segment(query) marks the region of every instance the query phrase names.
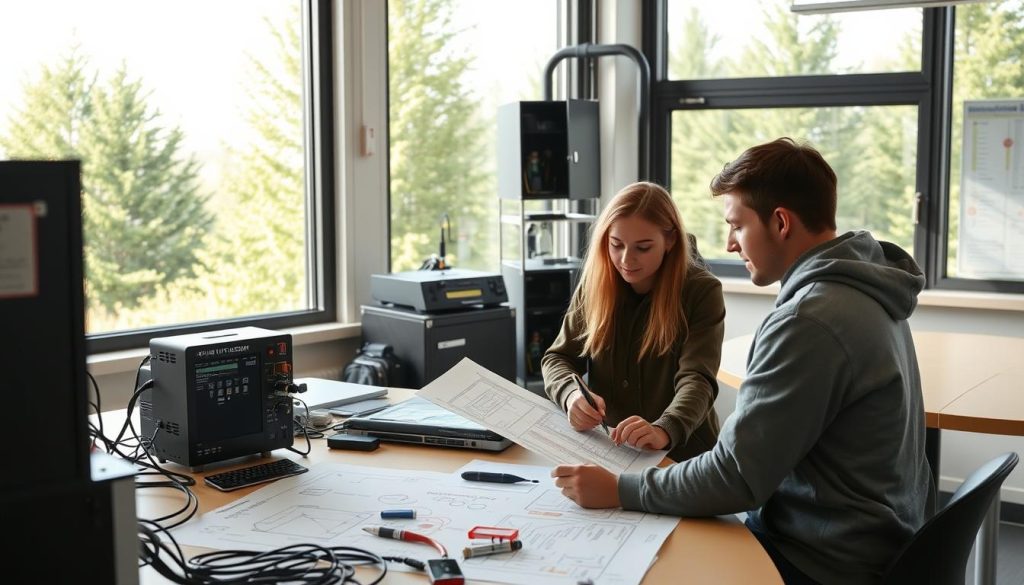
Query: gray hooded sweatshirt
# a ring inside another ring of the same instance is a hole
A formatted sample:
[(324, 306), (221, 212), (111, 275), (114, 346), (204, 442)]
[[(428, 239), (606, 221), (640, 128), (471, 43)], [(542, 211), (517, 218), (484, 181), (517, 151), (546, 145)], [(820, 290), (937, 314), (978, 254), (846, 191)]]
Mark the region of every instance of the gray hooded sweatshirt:
[(808, 251), (785, 273), (775, 308), (757, 330), (748, 356), (747, 377), (738, 392), (736, 407), (711, 451), (684, 462), (619, 477), (618, 490), (623, 508), (684, 516), (708, 516), (748, 511), (783, 555), (807, 575), (825, 584), (875, 583), (888, 562), (934, 510), (934, 490), (925, 457), (925, 420), (917, 360), (908, 322), (925, 281), (912, 257), (895, 245), (875, 240), (868, 232), (850, 232)]

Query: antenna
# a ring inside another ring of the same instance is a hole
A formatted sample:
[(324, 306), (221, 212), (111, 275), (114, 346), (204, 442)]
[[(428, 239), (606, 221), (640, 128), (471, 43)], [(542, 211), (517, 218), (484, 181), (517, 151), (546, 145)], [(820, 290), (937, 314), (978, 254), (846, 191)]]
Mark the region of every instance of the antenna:
[(451, 240), (450, 229), (450, 221), (447, 213), (443, 213), (441, 217), (440, 231), (439, 260), (437, 268), (442, 270), (447, 268), (446, 261), (446, 237), (445, 232), (447, 228), (447, 239)]

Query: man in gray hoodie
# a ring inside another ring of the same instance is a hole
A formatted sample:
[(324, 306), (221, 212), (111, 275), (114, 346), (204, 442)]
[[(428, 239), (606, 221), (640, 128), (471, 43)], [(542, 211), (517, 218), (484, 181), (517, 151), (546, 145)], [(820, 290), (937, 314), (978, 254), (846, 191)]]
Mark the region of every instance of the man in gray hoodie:
[(925, 455), (925, 420), (915, 348), (907, 321), (914, 309), (925, 279), (912, 258), (895, 244), (877, 241), (867, 232), (836, 233), (836, 175), (816, 150), (784, 138), (748, 149), (711, 181), (712, 194), (722, 197), (730, 232), (727, 249), (740, 255), (757, 286), (782, 281), (776, 305), (757, 330), (748, 356), (747, 377), (738, 392), (736, 407), (711, 451), (681, 463), (619, 476), (595, 465), (562, 465), (551, 472), (565, 495), (585, 507), (614, 507), (685, 516), (707, 516), (749, 511), (748, 525), (765, 547), (787, 583), (859, 584), (876, 582), (887, 564), (934, 510), (935, 493)]

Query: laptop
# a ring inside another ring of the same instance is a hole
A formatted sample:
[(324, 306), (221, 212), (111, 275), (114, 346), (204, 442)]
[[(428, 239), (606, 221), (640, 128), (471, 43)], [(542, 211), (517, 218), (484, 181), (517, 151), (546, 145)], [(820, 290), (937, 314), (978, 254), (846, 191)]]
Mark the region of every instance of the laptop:
[[(317, 378), (299, 378), (294, 380), (295, 384), (306, 384), (307, 391), (293, 396), (303, 401), (311, 411), (317, 409), (326, 409), (369, 399), (385, 397), (388, 391), (385, 387), (374, 386)], [(296, 406), (302, 407), (296, 402)]]
[(350, 434), (372, 436), (384, 441), (495, 451), (501, 451), (513, 444), (510, 440), (423, 398), (414, 397), (375, 413), (351, 418), (344, 423), (344, 431)]

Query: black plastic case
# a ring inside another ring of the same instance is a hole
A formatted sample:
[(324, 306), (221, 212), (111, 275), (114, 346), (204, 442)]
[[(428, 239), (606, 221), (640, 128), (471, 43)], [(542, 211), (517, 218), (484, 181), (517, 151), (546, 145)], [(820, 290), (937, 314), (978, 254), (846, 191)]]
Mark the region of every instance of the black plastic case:
[(366, 451), (373, 451), (379, 447), (379, 439), (375, 437), (356, 435), (351, 435), (344, 433), (339, 433), (327, 437), (327, 444), (330, 449), (342, 449)]

